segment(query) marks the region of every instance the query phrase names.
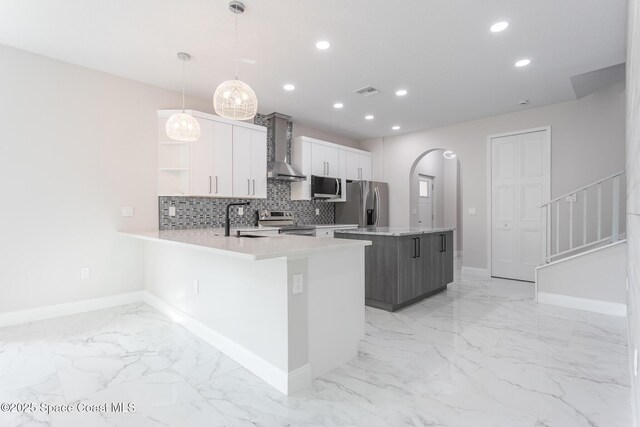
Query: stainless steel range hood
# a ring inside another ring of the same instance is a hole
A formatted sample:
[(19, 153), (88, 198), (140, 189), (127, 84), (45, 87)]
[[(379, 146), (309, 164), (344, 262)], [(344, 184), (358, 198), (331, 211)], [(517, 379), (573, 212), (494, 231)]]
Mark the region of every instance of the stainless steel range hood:
[(269, 131), (274, 142), (274, 161), (269, 161), (267, 169), (267, 175), (268, 179), (292, 182), (306, 180), (306, 176), (293, 168), (290, 164), (288, 158), (287, 153), (290, 146), (290, 142), (287, 137), (287, 129), (290, 116), (278, 113), (273, 113), (268, 116), (271, 125)]

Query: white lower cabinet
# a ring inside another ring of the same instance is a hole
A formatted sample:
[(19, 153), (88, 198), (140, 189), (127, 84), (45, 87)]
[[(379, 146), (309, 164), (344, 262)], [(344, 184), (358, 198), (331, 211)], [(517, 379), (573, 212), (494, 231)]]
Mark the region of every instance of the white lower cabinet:
[(355, 229), (358, 227), (356, 226), (352, 227), (336, 227), (324, 228), (326, 227), (316, 229), (316, 237), (327, 238), (334, 238), (335, 236), (335, 231), (338, 230)]

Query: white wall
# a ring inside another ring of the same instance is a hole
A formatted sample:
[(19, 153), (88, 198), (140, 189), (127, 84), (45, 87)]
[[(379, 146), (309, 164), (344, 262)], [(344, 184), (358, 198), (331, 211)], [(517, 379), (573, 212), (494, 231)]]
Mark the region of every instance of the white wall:
[[(390, 222), (392, 226), (408, 225), (410, 217), (410, 170), (413, 163), (419, 156), (431, 149), (449, 149), (456, 153), (460, 162), (461, 190), (462, 194), (464, 266), (487, 269), (487, 148), (486, 141), (488, 135), (511, 131), (552, 125), (552, 196), (556, 196), (585, 184), (623, 169), (625, 156), (624, 140), (625, 94), (623, 83), (619, 83), (579, 100), (552, 105), (413, 133), (384, 138), (382, 151), (383, 157), (384, 180), (390, 184)], [(468, 215), (467, 210), (475, 206), (477, 215)]]
[[(0, 144), (0, 192), (5, 202), (0, 213), (0, 313), (142, 290), (142, 248), (140, 244), (117, 235), (117, 230), (154, 229), (158, 227), (157, 171), (157, 109), (177, 108), (181, 102), (181, 94), (7, 47), (0, 46), (0, 122), (3, 132)], [(212, 113), (211, 100), (187, 99), (187, 107)], [(127, 219), (119, 215), (121, 206), (134, 206), (135, 216)], [(90, 267), (90, 280), (79, 280), (80, 267)]]
[(321, 130), (308, 127), (296, 122), (294, 116), (293, 123), (292, 137), (295, 138), (299, 136), (305, 136), (325, 141), (358, 149), (361, 149), (360, 144), (358, 141), (342, 136)]
[[(115, 231), (158, 227), (157, 182), (157, 108), (175, 108), (180, 102), (180, 94), (6, 47), (0, 47), (0, 115), (4, 132), (0, 148), (0, 191), (6, 203), (2, 210), (0, 256), (1, 312), (11, 311), (123, 293), (142, 289), (142, 263), (140, 245), (118, 236)], [(127, 219), (120, 216), (121, 206), (134, 206), (135, 216)], [(91, 279), (80, 281), (79, 267), (91, 268)], [(189, 107), (207, 109), (209, 103), (189, 101)]]
[[(630, 0), (627, 30), (628, 34), (627, 59), (627, 155), (627, 235), (628, 247), (627, 251), (628, 297), (627, 301), (628, 311), (629, 351), (630, 368), (633, 368), (635, 351), (640, 345), (640, 163), (640, 0)], [(632, 374), (631, 380), (634, 397), (636, 420), (636, 425), (640, 427), (640, 381), (638, 377)]]

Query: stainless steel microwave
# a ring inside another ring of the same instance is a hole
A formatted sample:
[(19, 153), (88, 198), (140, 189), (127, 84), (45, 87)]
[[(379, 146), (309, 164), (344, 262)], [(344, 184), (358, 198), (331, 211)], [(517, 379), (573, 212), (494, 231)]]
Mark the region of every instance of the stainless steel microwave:
[(313, 199), (331, 199), (340, 198), (342, 195), (342, 184), (340, 179), (312, 175), (311, 180), (311, 194)]

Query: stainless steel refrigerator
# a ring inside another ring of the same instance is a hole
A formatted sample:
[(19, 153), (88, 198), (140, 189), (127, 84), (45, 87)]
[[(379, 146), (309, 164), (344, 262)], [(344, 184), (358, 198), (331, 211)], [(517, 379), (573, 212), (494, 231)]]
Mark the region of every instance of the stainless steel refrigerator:
[(357, 224), (361, 227), (375, 226), (378, 227), (387, 227), (389, 224), (389, 192), (387, 183), (367, 181), (353, 181), (346, 184), (346, 202), (341, 202), (335, 203), (336, 224)]

